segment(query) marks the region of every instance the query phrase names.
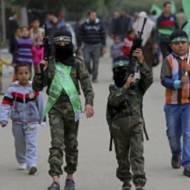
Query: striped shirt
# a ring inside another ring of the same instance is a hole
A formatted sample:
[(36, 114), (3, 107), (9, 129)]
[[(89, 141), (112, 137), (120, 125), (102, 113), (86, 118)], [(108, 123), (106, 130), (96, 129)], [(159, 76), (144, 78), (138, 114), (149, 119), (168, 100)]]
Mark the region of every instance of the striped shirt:
[(177, 29), (178, 28), (177, 23), (177, 21), (175, 15), (165, 16), (163, 14), (158, 18), (157, 22), (157, 26), (158, 32), (161, 38), (162, 37), (169, 37), (173, 31)]
[(175, 89), (174, 82), (176, 80), (180, 80), (183, 78), (181, 77), (185, 75), (185, 68), (187, 65), (187, 56), (182, 57), (184, 58), (178, 56), (173, 53), (167, 56), (164, 63), (163, 62), (161, 73), (161, 79), (162, 85), (166, 87), (165, 98), (166, 105), (167, 104), (183, 104), (190, 103), (190, 77), (188, 73), (188, 78), (187, 82), (183, 83), (181, 83), (181, 87), (179, 89)]
[(32, 38), (19, 38), (17, 41), (17, 51), (15, 61), (16, 65), (18, 63), (20, 63), (32, 64)]

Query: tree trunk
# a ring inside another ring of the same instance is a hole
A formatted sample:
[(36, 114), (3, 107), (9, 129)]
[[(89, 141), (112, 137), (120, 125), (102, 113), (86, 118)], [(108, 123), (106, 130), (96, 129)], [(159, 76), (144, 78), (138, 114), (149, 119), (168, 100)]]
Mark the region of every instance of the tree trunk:
[(4, 0), (1, 0), (0, 4), (1, 2), (1, 25), (2, 29), (1, 30), (2, 34), (1, 38), (3, 45), (6, 41), (6, 29), (5, 14), (5, 4)]

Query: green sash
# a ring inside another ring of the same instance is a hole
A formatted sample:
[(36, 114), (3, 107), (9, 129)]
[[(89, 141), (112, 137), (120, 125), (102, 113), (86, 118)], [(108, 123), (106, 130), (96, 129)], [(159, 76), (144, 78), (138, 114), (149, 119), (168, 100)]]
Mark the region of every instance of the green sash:
[(167, 29), (159, 29), (158, 32), (163, 35), (167, 35), (167, 36), (171, 35), (172, 31), (173, 30)]
[(77, 121), (80, 119), (81, 109), (82, 111), (81, 102), (76, 87), (70, 75), (72, 67), (71, 66), (67, 66), (63, 64), (58, 62), (58, 64), (56, 61), (55, 66), (55, 75), (53, 79), (52, 83), (49, 90), (49, 95), (47, 104), (44, 112), (44, 116), (49, 112), (55, 103), (56, 103), (62, 92), (64, 90), (68, 96), (72, 105), (73, 110), (75, 114), (75, 121)]

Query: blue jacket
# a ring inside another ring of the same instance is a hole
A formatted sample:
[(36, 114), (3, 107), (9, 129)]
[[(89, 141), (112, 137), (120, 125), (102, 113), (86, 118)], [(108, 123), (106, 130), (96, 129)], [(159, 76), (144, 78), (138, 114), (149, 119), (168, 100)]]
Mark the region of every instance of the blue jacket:
[(2, 102), (0, 106), (0, 124), (5, 125), (8, 123), (9, 116), (11, 118), (13, 122), (24, 124), (35, 123), (41, 123), (43, 119), (43, 109), (44, 109), (42, 93), (33, 91), (31, 82), (28, 86), (21, 86), (18, 82), (14, 82), (8, 89), (3, 98)]

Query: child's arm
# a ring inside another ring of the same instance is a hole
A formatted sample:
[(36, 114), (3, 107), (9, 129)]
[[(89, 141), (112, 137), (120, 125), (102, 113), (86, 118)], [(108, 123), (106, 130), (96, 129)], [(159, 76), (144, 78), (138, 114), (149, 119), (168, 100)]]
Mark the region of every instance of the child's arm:
[(85, 107), (84, 112), (86, 113), (86, 117), (89, 118), (93, 116), (94, 114), (93, 104), (94, 94), (92, 86), (88, 72), (86, 68), (82, 59), (78, 58), (77, 63), (78, 70), (78, 74), (81, 86), (85, 99)]
[(134, 52), (133, 55), (137, 58), (139, 66), (140, 71), (140, 75), (141, 75), (140, 79), (138, 83), (138, 87), (139, 86), (142, 93), (143, 96), (144, 94), (148, 88), (149, 88), (153, 81), (153, 79), (152, 68), (151, 68), (145, 63), (144, 58), (143, 52), (141, 48), (137, 48)]
[(44, 106), (44, 102), (43, 93), (41, 92), (39, 92), (39, 94), (36, 101), (37, 101), (37, 107), (39, 112), (40, 118), (39, 124), (40, 123), (42, 123), (44, 118), (43, 119)]
[(49, 65), (47, 61), (42, 61), (39, 66), (39, 68), (41, 64), (42, 67), (40, 69), (40, 73), (35, 73), (35, 75), (33, 79), (32, 86), (35, 92), (36, 91), (40, 91), (46, 86), (47, 86), (48, 75)]
[(128, 89), (134, 84), (135, 84), (136, 79), (135, 79), (133, 75), (129, 75), (129, 78), (128, 76), (127, 80), (124, 85), (120, 88), (119, 88), (114, 85), (110, 85), (109, 89), (110, 93), (109, 97), (108, 98), (109, 105), (112, 106), (117, 107), (121, 105), (125, 100), (126, 102), (126, 94)]
[(0, 106), (0, 123), (2, 127), (5, 127), (7, 125), (11, 109), (11, 107), (13, 104), (13, 97), (11, 93), (11, 88), (9, 88), (5, 94), (3, 98), (2, 102)]
[(176, 77), (176, 80), (172, 79), (171, 74), (172, 76), (171, 72), (171, 68), (170, 70), (169, 63), (168, 64), (167, 60), (164, 60), (163, 65), (162, 63), (161, 74), (161, 82), (163, 86), (169, 89), (174, 90), (179, 90), (177, 89), (181, 88), (181, 83), (182, 83), (180, 79), (179, 81)]

